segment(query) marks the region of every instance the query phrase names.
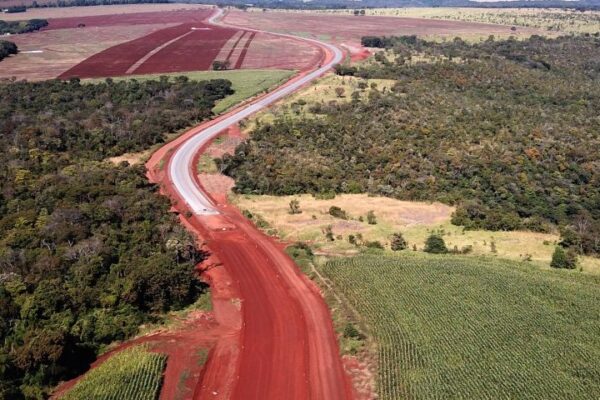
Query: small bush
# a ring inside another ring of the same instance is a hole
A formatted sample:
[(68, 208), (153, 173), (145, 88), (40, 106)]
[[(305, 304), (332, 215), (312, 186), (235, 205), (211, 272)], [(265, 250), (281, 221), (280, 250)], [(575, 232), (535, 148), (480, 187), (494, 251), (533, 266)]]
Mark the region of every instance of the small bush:
[(349, 323), (348, 322), (344, 328), (343, 335), (345, 338), (349, 338), (361, 340), (365, 338), (364, 337), (356, 328), (353, 324)]
[(384, 247), (382, 243), (378, 241), (368, 241), (363, 245), (368, 248), (380, 249), (384, 249)]
[(298, 200), (296, 199), (294, 199), (290, 201), (289, 206), (289, 214), (293, 215), (296, 214), (301, 214), (302, 212), (300, 208), (300, 204)]
[(329, 241), (333, 241), (335, 240), (331, 225), (328, 225), (328, 226), (324, 228), (323, 233), (324, 233), (327, 240)]
[(577, 262), (577, 256), (574, 252), (570, 250), (566, 251), (560, 246), (556, 246), (551, 261), (550, 266), (554, 268), (565, 269), (572, 269), (576, 268)]
[(330, 200), (335, 198), (336, 197), (336, 193), (334, 192), (320, 192), (314, 194), (315, 199), (322, 200)]
[(377, 224), (377, 220), (375, 214), (373, 210), (369, 210), (367, 214), (367, 220), (368, 224), (373, 225)]
[(443, 239), (440, 235), (435, 234), (431, 234), (427, 239), (425, 243), (424, 251), (428, 253), (437, 254), (443, 254), (449, 252)]
[(398, 251), (406, 249), (408, 247), (408, 243), (404, 238), (402, 234), (398, 232), (393, 234), (391, 240), (391, 250), (394, 251)]
[(345, 211), (340, 208), (341, 207), (335, 206), (331, 206), (329, 210), (329, 214), (334, 217), (337, 218), (346, 220), (348, 217)]

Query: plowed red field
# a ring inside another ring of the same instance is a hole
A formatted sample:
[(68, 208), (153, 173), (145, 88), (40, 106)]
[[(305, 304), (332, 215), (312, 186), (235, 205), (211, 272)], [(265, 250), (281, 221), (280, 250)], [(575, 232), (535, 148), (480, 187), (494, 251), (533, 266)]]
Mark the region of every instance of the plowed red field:
[(213, 61), (221, 48), (237, 31), (233, 29), (210, 26), (203, 23), (186, 23), (155, 32), (149, 35), (107, 49), (92, 56), (63, 73), (60, 78), (78, 77), (83, 78), (115, 76), (119, 76), (133, 73), (138, 74), (189, 71), (209, 69)]
[(237, 30), (203, 25), (200, 27), (197, 23), (195, 27), (201, 29), (192, 30), (190, 34), (161, 49), (150, 57), (134, 71), (137, 74), (145, 74), (159, 72), (177, 72), (184, 71), (205, 70), (210, 69), (213, 61), (227, 41), (237, 32)]

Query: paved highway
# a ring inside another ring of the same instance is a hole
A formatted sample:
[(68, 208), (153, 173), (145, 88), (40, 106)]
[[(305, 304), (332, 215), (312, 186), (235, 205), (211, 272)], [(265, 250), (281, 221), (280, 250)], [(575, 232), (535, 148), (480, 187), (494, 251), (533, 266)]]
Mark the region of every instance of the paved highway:
[[(343, 54), (340, 49), (332, 45), (312, 39), (296, 37), (289, 35), (265, 32), (274, 35), (293, 38), (313, 43), (327, 50), (333, 56), (325, 64), (299, 78), (284, 85), (252, 103), (233, 112), (216, 124), (200, 130), (178, 148), (169, 163), (169, 174), (172, 184), (196, 215), (210, 215), (219, 213), (207, 194), (202, 191), (196, 183), (193, 174), (196, 169), (192, 165), (195, 155), (201, 147), (222, 131), (279, 100), (322, 75), (343, 59)], [(215, 25), (215, 20), (221, 16), (224, 11), (220, 10), (207, 21)]]

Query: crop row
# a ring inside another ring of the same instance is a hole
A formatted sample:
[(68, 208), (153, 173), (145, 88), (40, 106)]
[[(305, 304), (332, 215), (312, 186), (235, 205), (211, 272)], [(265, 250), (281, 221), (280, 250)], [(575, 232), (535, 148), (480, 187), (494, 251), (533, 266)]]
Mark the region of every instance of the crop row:
[(327, 264), (323, 271), (361, 314), (378, 345), (378, 390), (383, 399), (440, 399), (444, 398), (487, 399), (510, 398), (553, 399), (576, 399), (597, 398), (600, 393), (600, 314), (597, 305), (600, 299), (599, 282), (596, 278), (576, 276), (562, 271), (545, 271), (511, 262), (473, 258), (403, 254), (397, 257), (373, 256), (334, 261)]
[(62, 399), (67, 400), (85, 399), (106, 400), (146, 400), (157, 399), (161, 389), (163, 371), (166, 364), (166, 356), (162, 354), (149, 352), (145, 346), (136, 346), (120, 352), (110, 358), (98, 367), (88, 372)]

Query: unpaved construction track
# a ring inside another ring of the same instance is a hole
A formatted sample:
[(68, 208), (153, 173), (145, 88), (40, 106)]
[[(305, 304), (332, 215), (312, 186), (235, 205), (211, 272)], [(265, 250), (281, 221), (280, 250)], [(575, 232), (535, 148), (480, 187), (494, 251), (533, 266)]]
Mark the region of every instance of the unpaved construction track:
[[(196, 176), (195, 162), (200, 152), (216, 135), (250, 115), (266, 107), (323, 74), (342, 59), (342, 52), (334, 46), (309, 39), (294, 38), (320, 47), (324, 57), (313, 70), (303, 71), (281, 87), (225, 115), (191, 130), (155, 153), (147, 164), (150, 179), (161, 184), (162, 191), (172, 198), (174, 208), (181, 213), (183, 224), (200, 237), (212, 255), (205, 274), (211, 283), (215, 317), (227, 330), (211, 352), (202, 377), (193, 396), (197, 399), (292, 400), (321, 399), (326, 400), (349, 399), (353, 397), (352, 388), (342, 366), (337, 342), (328, 309), (319, 291), (310, 280), (301, 274), (279, 244), (259, 231), (233, 207), (218, 203), (205, 192)], [(219, 10), (208, 22), (213, 23), (223, 13)]]

